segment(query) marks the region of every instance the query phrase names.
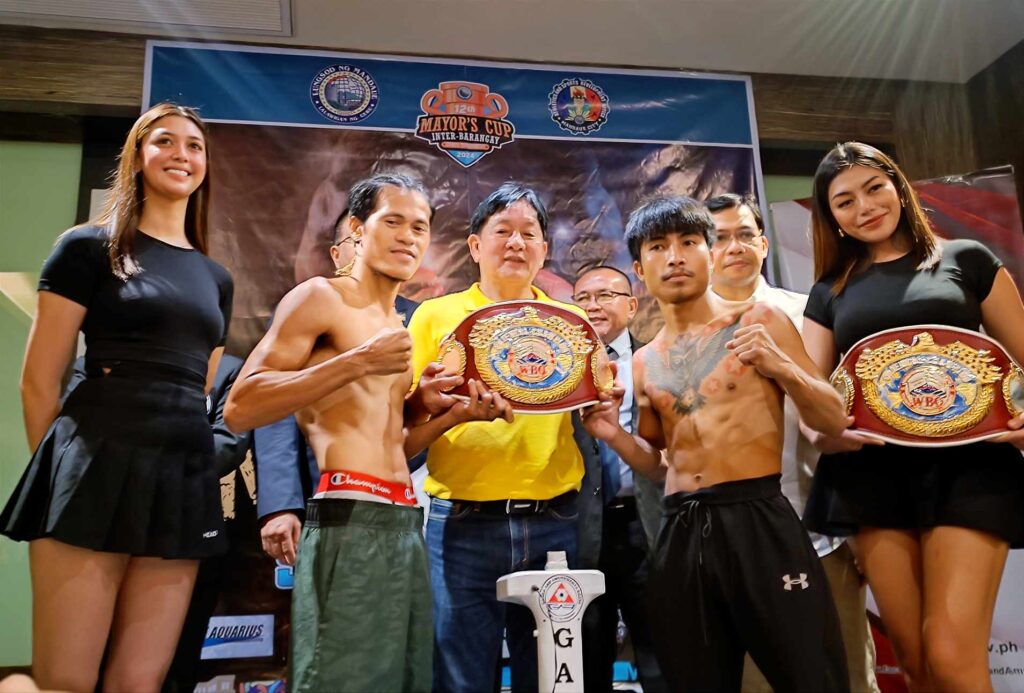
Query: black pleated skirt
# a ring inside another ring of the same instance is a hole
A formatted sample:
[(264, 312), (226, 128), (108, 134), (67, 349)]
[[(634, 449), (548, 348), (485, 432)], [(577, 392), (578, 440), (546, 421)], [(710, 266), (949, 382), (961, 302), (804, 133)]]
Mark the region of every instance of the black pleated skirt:
[(221, 506), (219, 481), (214, 463), (212, 430), (208, 420), (202, 378), (187, 371), (134, 364), (86, 378), (72, 391), (33, 456), (27, 468), (0, 515), (0, 532), (12, 539), (27, 541), (47, 537), (92, 550), (168, 558), (201, 558), (225, 552), (227, 544)]
[(804, 523), (811, 530), (831, 536), (848, 536), (856, 533), (860, 527), (904, 529), (925, 529), (938, 526), (959, 526), (986, 532), (1008, 541), (1012, 548), (1024, 548), (1024, 456), (1010, 444), (981, 442), (960, 446), (926, 449), (888, 444), (884, 446), (866, 446), (855, 452), (822, 456), (817, 467), (804, 515)]

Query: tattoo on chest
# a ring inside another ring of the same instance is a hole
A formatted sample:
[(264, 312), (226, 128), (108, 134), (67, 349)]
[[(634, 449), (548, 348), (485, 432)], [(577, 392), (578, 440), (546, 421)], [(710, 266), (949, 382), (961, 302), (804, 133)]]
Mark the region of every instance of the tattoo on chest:
[(711, 335), (682, 334), (664, 351), (647, 350), (644, 361), (648, 382), (658, 389), (672, 395), (672, 409), (679, 415), (690, 415), (702, 409), (706, 398), (699, 392), (705, 380), (728, 354), (725, 345), (740, 326), (739, 319)]

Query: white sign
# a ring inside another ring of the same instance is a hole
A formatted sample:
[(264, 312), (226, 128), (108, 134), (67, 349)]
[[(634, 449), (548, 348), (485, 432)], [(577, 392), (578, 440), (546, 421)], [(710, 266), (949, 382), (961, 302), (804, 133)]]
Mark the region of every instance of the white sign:
[(274, 617), (272, 614), (258, 615), (216, 616), (210, 618), (202, 649), (201, 660), (259, 657), (273, 656)]

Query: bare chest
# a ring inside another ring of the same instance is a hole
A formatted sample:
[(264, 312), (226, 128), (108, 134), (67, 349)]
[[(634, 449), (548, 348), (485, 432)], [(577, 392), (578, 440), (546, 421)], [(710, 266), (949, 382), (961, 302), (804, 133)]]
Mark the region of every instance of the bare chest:
[(652, 344), (644, 353), (645, 393), (662, 420), (670, 423), (691, 417), (720, 419), (742, 411), (743, 402), (752, 397), (762, 398), (768, 381), (749, 366), (745, 366), (725, 347), (738, 327), (738, 322), (709, 334), (683, 334), (670, 343)]
[[(340, 316), (330, 329), (317, 340), (306, 367), (314, 366), (344, 353), (363, 348), (383, 329), (403, 327), (400, 318), (387, 316), (379, 317), (360, 315), (355, 317)], [(369, 375), (357, 378), (354, 382), (318, 403), (320, 408), (332, 406), (341, 402), (348, 404), (364, 403), (368, 406), (381, 406), (386, 402), (401, 401), (410, 388), (412, 379), (411, 362), (402, 372), (390, 375)]]

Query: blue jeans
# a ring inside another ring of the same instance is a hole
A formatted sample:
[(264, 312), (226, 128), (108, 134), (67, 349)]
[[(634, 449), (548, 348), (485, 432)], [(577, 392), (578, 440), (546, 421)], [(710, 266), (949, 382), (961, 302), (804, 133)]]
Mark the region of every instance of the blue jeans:
[(499, 689), (502, 633), (506, 629), (511, 662), (513, 692), (537, 690), (537, 661), (534, 617), (525, 607), (499, 602), (496, 597), (496, 580), (511, 572), (544, 569), (548, 551), (565, 551), (571, 567), (575, 567), (577, 510), (575, 501), (534, 515), (492, 516), (463, 507), (453, 515), (451, 501), (432, 498), (426, 534), (434, 608), (434, 630), (435, 634), (433, 691), (448, 693), (482, 693)]

